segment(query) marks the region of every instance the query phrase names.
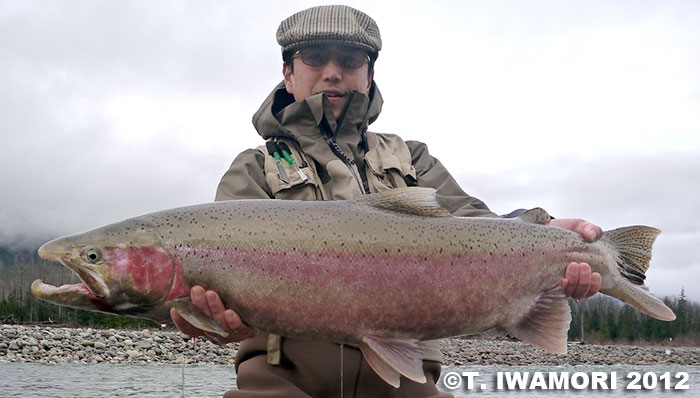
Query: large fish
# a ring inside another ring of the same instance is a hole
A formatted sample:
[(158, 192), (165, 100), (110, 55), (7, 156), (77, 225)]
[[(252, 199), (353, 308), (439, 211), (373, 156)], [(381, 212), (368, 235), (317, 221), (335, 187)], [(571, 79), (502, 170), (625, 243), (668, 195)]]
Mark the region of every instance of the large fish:
[(41, 257), (63, 263), (79, 276), (84, 283), (54, 287), (35, 280), (31, 290), (36, 297), (60, 305), (165, 321), (172, 306), (187, 319), (208, 330), (224, 334), (223, 329), (186, 301), (191, 286), (198, 284), (218, 292), (227, 308), (234, 309), (249, 326), (285, 336), (357, 344), (373, 369), (390, 384), (398, 387), (401, 375), (418, 382), (425, 382), (421, 361), (424, 353), (416, 341), (481, 332), (498, 326), (523, 341), (555, 353), (565, 353), (570, 311), (559, 283), (569, 262), (585, 262), (602, 275), (602, 293), (618, 298), (653, 317), (669, 321), (676, 318), (672, 311), (649, 293), (643, 283), (658, 229), (640, 226), (605, 231), (599, 242), (587, 243), (581, 236), (568, 230), (544, 225), (551, 219), (543, 209), (532, 209), (516, 219), (453, 217), (437, 204), (433, 189), (408, 187), (347, 201), (236, 200), (161, 211), (46, 243), (38, 250)]

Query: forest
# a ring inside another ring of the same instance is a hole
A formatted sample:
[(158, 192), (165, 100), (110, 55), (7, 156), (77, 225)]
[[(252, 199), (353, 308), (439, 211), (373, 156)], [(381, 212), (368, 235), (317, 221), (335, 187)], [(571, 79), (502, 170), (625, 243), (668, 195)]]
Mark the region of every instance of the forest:
[(700, 305), (688, 300), (682, 287), (678, 297), (664, 297), (663, 302), (676, 313), (677, 319), (671, 322), (661, 321), (648, 316), (614, 298), (599, 294), (588, 300), (577, 303), (573, 300), (569, 299), (572, 316), (572, 320), (569, 331), (569, 340), (603, 344), (615, 343), (620, 344), (638, 344), (644, 342), (658, 344), (700, 346)]
[[(573, 300), (569, 300), (572, 316), (572, 320), (569, 331), (569, 340), (603, 344), (645, 344), (700, 345), (700, 304), (691, 301), (686, 298), (683, 288), (679, 286), (679, 295), (675, 297), (666, 297), (662, 300), (675, 312), (677, 319), (672, 322), (659, 321), (643, 314), (616, 299), (599, 294), (590, 299), (578, 303)], [(58, 264), (42, 260), (31, 250), (10, 250), (0, 247), (0, 322), (5, 323), (46, 323), (75, 326), (134, 328), (157, 327), (156, 323), (151, 321), (62, 307), (38, 301), (31, 293), (29, 287), (34, 279), (40, 279), (47, 283), (57, 285), (80, 282), (78, 278), (68, 269)]]

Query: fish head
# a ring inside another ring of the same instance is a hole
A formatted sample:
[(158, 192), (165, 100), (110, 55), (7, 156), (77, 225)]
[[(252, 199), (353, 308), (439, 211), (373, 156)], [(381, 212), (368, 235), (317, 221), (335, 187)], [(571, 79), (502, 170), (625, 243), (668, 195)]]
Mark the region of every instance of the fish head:
[(74, 272), (82, 282), (58, 287), (46, 284), (39, 280), (33, 282), (31, 288), (33, 294), (38, 298), (55, 304), (94, 311), (105, 312), (163, 321), (168, 319), (167, 308), (163, 303), (170, 292), (174, 283), (175, 267), (173, 259), (162, 243), (160, 238), (146, 222), (129, 220), (83, 233), (60, 238), (43, 244), (37, 253), (44, 259), (59, 262)]

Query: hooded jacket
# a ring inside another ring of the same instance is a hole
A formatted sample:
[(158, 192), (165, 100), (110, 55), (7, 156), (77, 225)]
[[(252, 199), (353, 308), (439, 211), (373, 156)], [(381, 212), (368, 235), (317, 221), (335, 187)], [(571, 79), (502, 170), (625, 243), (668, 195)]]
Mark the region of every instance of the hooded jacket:
[[(426, 144), (416, 141), (403, 141), (396, 135), (367, 133), (367, 127), (379, 116), (383, 102), (377, 83), (372, 83), (368, 96), (358, 92), (353, 92), (343, 113), (336, 119), (326, 95), (321, 93), (297, 102), (286, 90), (283, 81), (273, 90), (253, 117), (253, 123), (259, 135), (266, 140), (283, 140), (291, 143), (292, 157), (299, 158), (296, 163), (310, 178), (304, 185), (319, 183), (321, 198), (317, 193), (303, 199), (350, 199), (367, 192), (380, 190), (374, 178), (388, 178), (396, 181), (385, 181), (388, 188), (400, 184), (399, 177), (403, 180), (403, 184), (435, 188), (438, 202), (454, 216), (495, 216), (483, 202), (465, 193), (441, 163), (429, 154)], [(247, 150), (238, 155), (222, 178), (216, 193), (216, 200), (275, 198), (300, 198), (287, 190), (305, 188), (297, 184), (300, 180), (291, 180), (285, 183), (268, 175), (274, 173), (274, 160), (261, 148)], [(388, 145), (393, 147), (382, 151), (383, 156), (377, 156), (376, 146)], [(400, 159), (407, 148), (410, 164)], [(334, 149), (329, 140), (337, 145), (338, 151)], [(294, 170), (287, 175), (293, 178)]]

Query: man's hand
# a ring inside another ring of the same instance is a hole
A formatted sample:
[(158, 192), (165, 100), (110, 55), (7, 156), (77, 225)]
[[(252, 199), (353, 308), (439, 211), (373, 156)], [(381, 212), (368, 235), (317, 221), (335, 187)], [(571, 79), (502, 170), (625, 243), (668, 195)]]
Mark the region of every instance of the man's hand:
[(602, 228), (590, 222), (580, 219), (553, 219), (546, 225), (558, 227), (570, 230), (579, 234), (587, 241), (592, 243), (598, 240), (603, 234)]
[(180, 331), (192, 337), (205, 336), (216, 339), (222, 345), (243, 340), (256, 335), (257, 331), (244, 324), (236, 312), (230, 309), (225, 309), (222, 301), (217, 293), (210, 290), (206, 292), (202, 286), (193, 286), (190, 291), (192, 303), (220, 324), (229, 335), (225, 338), (215, 334), (206, 332), (194, 326), (181, 317), (174, 308), (171, 308), (170, 313), (172, 319)]
[[(566, 268), (565, 275), (561, 283), (564, 290), (564, 294), (577, 300), (588, 298), (599, 292), (601, 285), (601, 275), (596, 272), (592, 273), (589, 265), (585, 263), (578, 263), (572, 262)], [(602, 229), (596, 225), (581, 219), (552, 219), (548, 225), (564, 228), (579, 233), (583, 238), (589, 242), (596, 242), (602, 235)]]
[(577, 300), (588, 298), (599, 292), (601, 285), (601, 275), (596, 272), (592, 273), (590, 266), (586, 263), (579, 263), (571, 262), (566, 269), (565, 276), (562, 280), (561, 284), (564, 289), (564, 293), (567, 297), (571, 297)]

